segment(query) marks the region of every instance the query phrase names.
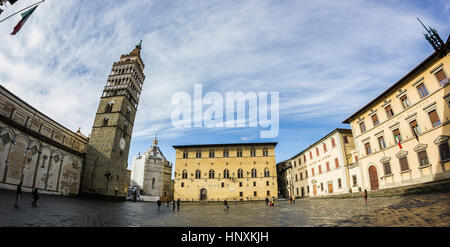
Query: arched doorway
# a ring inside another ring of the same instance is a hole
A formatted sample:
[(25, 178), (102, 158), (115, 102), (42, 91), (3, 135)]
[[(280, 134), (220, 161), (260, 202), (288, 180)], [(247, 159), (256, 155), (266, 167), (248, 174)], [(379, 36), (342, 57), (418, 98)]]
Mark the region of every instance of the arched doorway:
[(369, 166), (369, 174), (371, 190), (377, 190), (379, 189), (379, 185), (378, 180), (377, 171), (375, 166), (371, 166), (370, 168)]
[(202, 188), (200, 191), (200, 200), (206, 200), (207, 196), (207, 192), (205, 188)]

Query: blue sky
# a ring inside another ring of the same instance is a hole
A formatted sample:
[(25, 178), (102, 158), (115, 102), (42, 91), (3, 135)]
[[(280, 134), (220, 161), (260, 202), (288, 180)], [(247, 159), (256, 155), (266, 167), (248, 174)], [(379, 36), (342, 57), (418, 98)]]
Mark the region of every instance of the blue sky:
[[(8, 35), (21, 17), (15, 16), (0, 24), (0, 83), (27, 102), (73, 131), (80, 127), (84, 134), (89, 134), (101, 94), (112, 65), (122, 54), (130, 52), (139, 41), (143, 40), (141, 55), (146, 66), (144, 72), (146, 76), (137, 114), (130, 151), (129, 168), (134, 154), (146, 152), (154, 136), (157, 132), (161, 150), (170, 161), (175, 161), (172, 145), (191, 144), (277, 141), (276, 158), (278, 162), (291, 157), (336, 128), (348, 128), (342, 121), (398, 80), (434, 51), (422, 36), (424, 30), (417, 21), (417, 16), (428, 26), (436, 28), (443, 39), (447, 39), (450, 29), (450, 3), (446, 1), (255, 1), (127, 1), (47, 0), (37, 8), (17, 36)], [(259, 139), (261, 128), (209, 129), (205, 128), (175, 129), (170, 120), (172, 94), (182, 91), (192, 94), (195, 83), (202, 83), (204, 92), (215, 91), (225, 95), (226, 91), (259, 92), (280, 92), (280, 134), (274, 139)], [(6, 7), (0, 19), (36, 1), (20, 0), (14, 6)]]

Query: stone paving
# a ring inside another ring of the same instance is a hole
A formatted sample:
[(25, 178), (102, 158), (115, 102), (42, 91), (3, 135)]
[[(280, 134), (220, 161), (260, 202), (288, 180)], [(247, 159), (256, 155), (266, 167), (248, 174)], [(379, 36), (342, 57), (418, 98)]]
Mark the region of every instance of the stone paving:
[(398, 197), (387, 197), (369, 198), (367, 206), (361, 198), (339, 199), (297, 199), (295, 205), (290, 205), (288, 201), (277, 201), (275, 207), (267, 208), (264, 202), (230, 203), (230, 208), (227, 212), (221, 204), (205, 204), (185, 203), (181, 204), (180, 212), (174, 212), (163, 204), (158, 212), (156, 203), (148, 202), (115, 202), (78, 198), (61, 197), (41, 195), (36, 209), (31, 207), (31, 194), (24, 193), (18, 209), (14, 208), (15, 191), (0, 190), (0, 226), (75, 226), (79, 227), (90, 226), (197, 226), (214, 226), (218, 227), (227, 226), (235, 227), (240, 226), (386, 226), (450, 226), (450, 193), (440, 193)]

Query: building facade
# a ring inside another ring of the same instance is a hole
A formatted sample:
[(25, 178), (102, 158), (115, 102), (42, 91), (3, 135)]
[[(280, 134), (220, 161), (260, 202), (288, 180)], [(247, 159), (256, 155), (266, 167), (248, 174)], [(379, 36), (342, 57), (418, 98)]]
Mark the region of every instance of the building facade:
[(148, 151), (143, 154), (133, 158), (131, 176), (131, 186), (140, 188), (141, 196), (145, 196), (153, 201), (159, 200), (164, 201), (173, 199), (171, 185), (172, 165), (164, 156), (158, 146), (158, 141), (155, 136), (153, 144)]
[(278, 188), (279, 192), (278, 197), (284, 198), (288, 198), (291, 197), (294, 189), (293, 185), (292, 176), (292, 167), (291, 163), (288, 159), (287, 161), (284, 161), (277, 164), (277, 172)]
[(89, 195), (114, 196), (117, 189), (120, 193), (116, 196), (125, 198), (125, 192), (127, 162), (132, 132), (139, 99), (145, 77), (143, 73), (144, 68), (144, 64), (140, 56), (141, 44), (138, 44), (131, 53), (121, 56), (119, 61), (114, 63), (106, 84), (103, 91), (90, 136), (89, 143), (86, 153), (86, 160), (82, 184), (82, 192)]
[(349, 193), (350, 189), (348, 165), (351, 164), (351, 152), (355, 149), (351, 131), (350, 129), (339, 129), (339, 127), (306, 149), (297, 154), (290, 159), (292, 166), (293, 172), (295, 197), (316, 196), (322, 196)]
[(450, 153), (449, 148), (450, 126), (450, 90), (448, 79), (450, 74), (449, 39), (445, 45), (447, 51), (443, 54), (437, 51), (432, 54), (392, 86), (344, 121), (350, 124), (353, 133), (362, 173), (362, 187), (368, 190), (375, 190), (440, 180), (450, 178)]
[(247, 143), (225, 144), (189, 145), (173, 146), (176, 153), (174, 185), (174, 198), (186, 201), (204, 201), (241, 200), (245, 201), (250, 200), (263, 200), (267, 197), (277, 197), (277, 179), (275, 155), (275, 147), (278, 143)]
[(34, 188), (38, 188), (41, 193), (64, 195), (78, 195), (85, 156), (85, 152), (88, 140), (80, 131), (74, 133), (34, 108), (0, 85), (0, 189), (16, 189), (18, 184), (22, 182), (23, 190), (29, 192)]

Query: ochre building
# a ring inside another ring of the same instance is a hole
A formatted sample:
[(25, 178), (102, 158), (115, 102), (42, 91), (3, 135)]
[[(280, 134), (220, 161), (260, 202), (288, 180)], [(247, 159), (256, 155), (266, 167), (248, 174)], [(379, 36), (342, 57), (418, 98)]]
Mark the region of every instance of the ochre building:
[(450, 91), (449, 80), (450, 72), (449, 39), (442, 50), (433, 53), (402, 78), (385, 91), (349, 117), (343, 122), (350, 124), (352, 130), (362, 176), (362, 187), (369, 190), (375, 190), (402, 186), (446, 179), (450, 178), (450, 151), (449, 147), (450, 129)]
[(174, 199), (179, 199), (183, 201), (222, 201), (226, 199), (230, 201), (264, 200), (267, 196), (268, 198), (277, 197), (277, 179), (275, 153), (276, 142), (268, 143), (247, 143), (225, 144), (189, 145), (172, 146), (176, 149), (174, 188)]

